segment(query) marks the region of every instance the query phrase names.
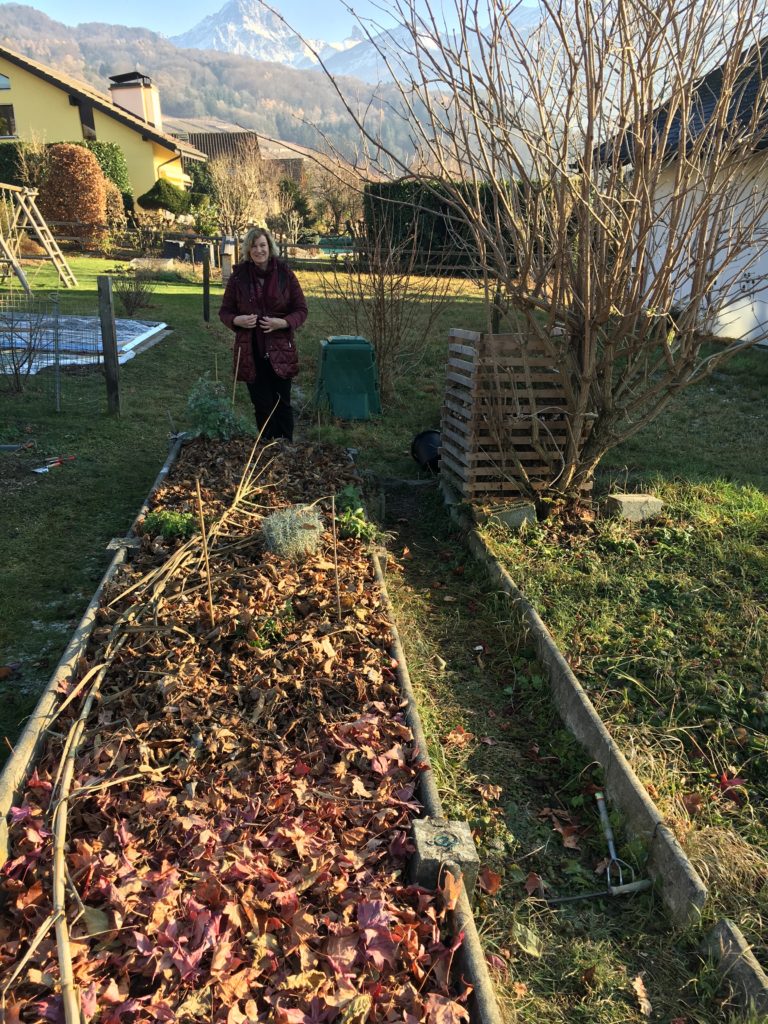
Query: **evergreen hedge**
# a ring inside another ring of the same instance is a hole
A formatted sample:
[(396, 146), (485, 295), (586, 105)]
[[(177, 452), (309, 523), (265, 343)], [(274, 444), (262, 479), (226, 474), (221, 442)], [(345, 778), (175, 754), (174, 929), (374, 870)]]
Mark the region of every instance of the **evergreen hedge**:
[(103, 172), (106, 179), (113, 182), (124, 196), (133, 192), (130, 180), (127, 162), (123, 151), (118, 143), (92, 140), (79, 143), (94, 154)]
[(20, 177), (19, 168), (18, 153), (23, 144), (20, 140), (11, 140), (0, 143), (0, 183), (18, 186), (22, 186), (23, 182)]
[(189, 197), (186, 192), (169, 181), (161, 178), (148, 191), (138, 198), (138, 203), (146, 210), (166, 210), (175, 215), (186, 213), (189, 208)]
[[(416, 269), (429, 270), (468, 268), (477, 266), (479, 258), (472, 232), (462, 216), (453, 211), (449, 198), (450, 193), (463, 193), (475, 204), (472, 182), (454, 182), (449, 186), (437, 180), (429, 182), (407, 178), (396, 181), (370, 183), (365, 186), (363, 202), (365, 228), (369, 241), (382, 236), (393, 249), (403, 245), (403, 251), (412, 252), (414, 234), (417, 253)], [(498, 193), (495, 187), (483, 182), (479, 187), (481, 207), (492, 222)]]

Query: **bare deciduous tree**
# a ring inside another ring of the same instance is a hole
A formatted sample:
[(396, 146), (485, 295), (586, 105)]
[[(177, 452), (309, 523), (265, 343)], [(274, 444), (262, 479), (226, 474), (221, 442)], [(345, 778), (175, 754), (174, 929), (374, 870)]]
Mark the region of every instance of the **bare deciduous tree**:
[(351, 171), (346, 171), (342, 168), (318, 167), (311, 174), (310, 189), (317, 201), (329, 211), (334, 233), (339, 234), (346, 220), (359, 221), (362, 211), (363, 181)]
[(236, 237), (241, 236), (249, 225), (263, 222), (267, 212), (267, 190), (257, 138), (245, 133), (232, 154), (218, 157), (210, 161), (209, 166), (221, 228), (224, 233)]
[(394, 399), (398, 381), (415, 372), (426, 355), (430, 336), (436, 320), (447, 304), (457, 294), (456, 283), (433, 266), (431, 277), (419, 272), (426, 255), (420, 244), (416, 221), (411, 232), (402, 236), (396, 233), (390, 219), (381, 216), (376, 227), (359, 241), (355, 256), (345, 262), (339, 262), (321, 280), (326, 314), (341, 334), (355, 333), (368, 339), (373, 347), (379, 378), (382, 400), (386, 403)]
[[(763, 0), (541, 0), (542, 24), (517, 27), (519, 8), (498, 0), (483, 4), (454, 0), (459, 29), (446, 36), (443, 17), (415, 0), (395, 0), (393, 15), (406, 30), (410, 45), (388, 50), (376, 26), (367, 33), (398, 84), (418, 156), (408, 167), (379, 145), (383, 160), (430, 186), (436, 181), (457, 223), (470, 232), (489, 295), (489, 329), (501, 306), (511, 327), (543, 344), (565, 387), (568, 442), (555, 455), (558, 491), (574, 492), (591, 479), (603, 454), (644, 427), (684, 388), (699, 381), (724, 360), (768, 334), (768, 324), (756, 324), (748, 337), (721, 341), (713, 355), (704, 345), (709, 327), (722, 321), (746, 272), (754, 291), (768, 286), (757, 274), (760, 256), (768, 244), (768, 181), (761, 167), (768, 136), (768, 44)], [(369, 149), (379, 141), (368, 132)]]

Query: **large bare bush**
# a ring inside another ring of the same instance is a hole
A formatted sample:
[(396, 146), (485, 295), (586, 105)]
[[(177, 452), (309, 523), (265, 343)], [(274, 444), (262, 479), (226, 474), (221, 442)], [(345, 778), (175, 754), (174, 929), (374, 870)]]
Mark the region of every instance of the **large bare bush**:
[(268, 208), (266, 183), (257, 139), (253, 135), (244, 133), (232, 154), (215, 158), (209, 162), (209, 167), (221, 229), (227, 235), (240, 237), (251, 224), (263, 223)]
[(730, 304), (745, 273), (756, 291), (768, 283), (756, 277), (758, 258), (768, 244), (768, 191), (759, 164), (768, 136), (768, 65), (759, 41), (765, 34), (766, 16), (762, 0), (590, 0), (586, 3), (542, 0), (542, 25), (531, 30), (518, 6), (494, 0), (479, 4), (455, 0), (454, 13), (460, 28), (446, 37), (442, 14), (414, 1), (396, 0), (389, 10), (409, 36), (394, 49), (375, 26), (367, 33), (400, 89), (418, 156), (407, 165), (366, 128), (351, 98), (346, 108), (382, 164), (440, 188), (455, 221), (469, 230), (488, 297), (488, 327), (500, 321), (543, 344), (566, 389), (568, 441), (551, 459), (559, 467), (556, 488), (571, 493), (590, 480), (603, 454), (653, 420), (682, 389), (703, 379), (721, 362), (761, 338), (759, 329), (744, 339), (721, 342), (713, 354), (703, 345), (709, 327)]
[[(418, 225), (414, 220), (412, 232), (398, 236), (387, 216), (379, 218), (377, 227), (358, 240), (355, 255), (339, 261), (321, 279), (324, 310), (339, 334), (357, 334), (369, 340), (374, 350), (382, 398), (386, 404), (395, 397), (398, 382), (417, 371), (430, 345), (434, 324), (450, 299), (457, 294), (457, 283), (450, 277), (441, 275), (440, 270), (419, 245)], [(425, 263), (431, 263), (429, 275), (420, 272)]]

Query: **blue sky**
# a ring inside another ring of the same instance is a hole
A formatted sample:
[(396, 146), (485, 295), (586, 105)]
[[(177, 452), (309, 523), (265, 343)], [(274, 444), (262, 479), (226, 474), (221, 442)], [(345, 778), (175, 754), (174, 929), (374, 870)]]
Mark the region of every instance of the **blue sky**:
[[(140, 26), (171, 36), (186, 31), (206, 16), (219, 10), (227, 0), (168, 0), (164, 4), (153, 0), (133, 0), (126, 4), (105, 4), (103, 0), (30, 0), (20, 0), (41, 11), (56, 20), (68, 25), (91, 21)], [(305, 35), (329, 41), (342, 39), (350, 34), (354, 20), (341, 4), (330, 0), (278, 0), (274, 4), (292, 25)], [(355, 3), (355, 9), (362, 15), (368, 12), (372, 15), (377, 13), (368, 0)]]

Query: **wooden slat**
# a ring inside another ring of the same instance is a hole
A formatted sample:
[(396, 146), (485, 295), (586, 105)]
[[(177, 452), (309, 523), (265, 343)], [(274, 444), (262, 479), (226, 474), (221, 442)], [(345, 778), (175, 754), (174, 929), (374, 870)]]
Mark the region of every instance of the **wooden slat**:
[(446, 374), (446, 378), (453, 383), (465, 387), (468, 393), (474, 390), (474, 382), (470, 379), (464, 376), (449, 370)]
[(448, 335), (452, 338), (458, 338), (464, 340), (475, 342), (479, 342), (483, 335), (479, 333), (456, 328), (451, 328)]
[(474, 377), (476, 372), (476, 367), (474, 363), (452, 357), (447, 364), (447, 369), (462, 374), (470, 379)]
[(474, 362), (477, 358), (478, 354), (475, 348), (457, 343), (449, 343), (448, 350), (449, 358), (455, 355), (460, 357), (464, 357)]

